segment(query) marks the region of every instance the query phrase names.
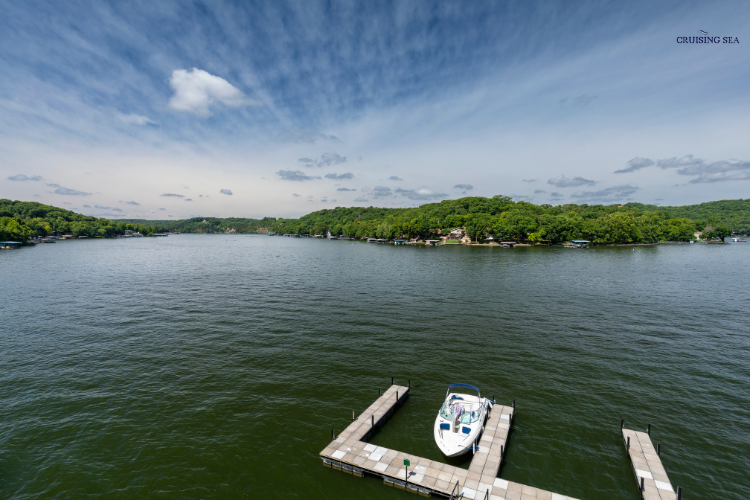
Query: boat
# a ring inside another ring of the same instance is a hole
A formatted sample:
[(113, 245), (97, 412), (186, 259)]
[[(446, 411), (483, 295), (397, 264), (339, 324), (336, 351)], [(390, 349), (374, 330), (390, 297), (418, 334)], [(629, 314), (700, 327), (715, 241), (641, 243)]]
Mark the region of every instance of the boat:
[(742, 238), (732, 238), (732, 241), (736, 243), (745, 242), (746, 242), (746, 240)]
[[(437, 416), (434, 426), (434, 437), (439, 448), (446, 457), (455, 457), (466, 453), (471, 450), (475, 452), (477, 448), (477, 442), (483, 429), (487, 414), (492, 404), (488, 399), (481, 397), (479, 388), (466, 384), (450, 384), (448, 389), (445, 400)], [(450, 392), (455, 388), (462, 388), (476, 391), (477, 395), (460, 392)]]

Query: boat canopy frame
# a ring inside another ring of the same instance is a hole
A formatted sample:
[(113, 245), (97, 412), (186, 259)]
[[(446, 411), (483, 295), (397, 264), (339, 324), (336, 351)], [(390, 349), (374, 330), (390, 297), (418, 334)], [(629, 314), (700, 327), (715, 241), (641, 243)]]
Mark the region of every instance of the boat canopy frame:
[(446, 399), (449, 393), (450, 395), (450, 389), (456, 387), (461, 387), (468, 388), (474, 390), (478, 393), (478, 397), (481, 402), (481, 394), (480, 389), (476, 387), (471, 385), (458, 383), (456, 384), (452, 384), (448, 386), (448, 390), (446, 394)]

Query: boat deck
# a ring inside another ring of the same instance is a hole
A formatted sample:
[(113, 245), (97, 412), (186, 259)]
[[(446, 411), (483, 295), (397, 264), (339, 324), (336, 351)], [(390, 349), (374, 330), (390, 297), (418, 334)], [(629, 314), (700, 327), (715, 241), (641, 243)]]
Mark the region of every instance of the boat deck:
[[(359, 476), (366, 473), (382, 477), (385, 483), (428, 496), (434, 495), (457, 498), (500, 500), (530, 500), (535, 499), (558, 500), (575, 500), (568, 497), (501, 479), (497, 477), (503, 458), (514, 413), (513, 406), (494, 405), (479, 441), (477, 450), (468, 469), (469, 470), (367, 443), (374, 429), (382, 425), (409, 394), (409, 387), (392, 385), (320, 453), (325, 465)], [(405, 458), (410, 461), (407, 478), (407, 470), (403, 464)]]

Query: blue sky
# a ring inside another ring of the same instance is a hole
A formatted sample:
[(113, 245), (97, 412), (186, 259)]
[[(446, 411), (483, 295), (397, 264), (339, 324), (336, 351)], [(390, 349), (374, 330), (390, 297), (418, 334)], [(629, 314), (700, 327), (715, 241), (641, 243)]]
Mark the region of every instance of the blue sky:
[[(0, 43), (0, 197), (43, 202), (106, 217), (181, 218), (191, 216), (293, 216), (333, 206), (409, 206), (468, 195), (507, 195), (539, 203), (623, 203), (689, 204), (718, 199), (746, 198), (750, 183), (749, 4), (741, 2), (335, 2), (59, 2), (3, 2)], [(678, 44), (677, 36), (700, 36), (699, 29), (740, 43)]]

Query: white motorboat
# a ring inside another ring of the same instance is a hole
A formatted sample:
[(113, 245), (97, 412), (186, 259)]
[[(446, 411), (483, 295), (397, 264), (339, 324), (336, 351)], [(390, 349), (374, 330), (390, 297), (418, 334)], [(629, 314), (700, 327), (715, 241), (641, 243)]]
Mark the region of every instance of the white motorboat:
[[(473, 386), (465, 384), (451, 384), (448, 388), (446, 398), (439, 412), (434, 425), (434, 434), (435, 440), (442, 453), (448, 457), (455, 457), (476, 449), (478, 439), (483, 429), (487, 413), (493, 403), (487, 399), (481, 397), (480, 390)], [(476, 391), (477, 395), (454, 392), (450, 391), (455, 388), (463, 388)]]

